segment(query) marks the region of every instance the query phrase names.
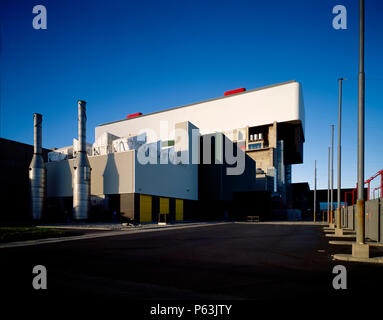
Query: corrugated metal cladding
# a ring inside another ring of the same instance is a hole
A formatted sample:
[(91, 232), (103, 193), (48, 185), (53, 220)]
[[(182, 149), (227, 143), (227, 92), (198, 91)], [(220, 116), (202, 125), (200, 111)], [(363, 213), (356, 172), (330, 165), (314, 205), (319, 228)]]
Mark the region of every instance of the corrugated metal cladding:
[(152, 222), (152, 196), (144, 195), (140, 195), (140, 222)]
[(183, 217), (184, 213), (183, 200), (181, 199), (176, 199), (175, 202), (175, 209), (176, 221), (181, 221), (185, 219)]
[(160, 214), (169, 214), (169, 198), (160, 197)]

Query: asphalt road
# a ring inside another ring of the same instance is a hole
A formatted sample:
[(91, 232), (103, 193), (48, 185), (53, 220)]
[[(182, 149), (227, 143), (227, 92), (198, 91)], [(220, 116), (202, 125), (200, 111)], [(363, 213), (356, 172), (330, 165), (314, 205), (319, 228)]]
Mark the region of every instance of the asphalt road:
[[(351, 247), (328, 245), (329, 238), (323, 237), (322, 226), (288, 225), (227, 224), (214, 226), (132, 234), (15, 248), (0, 248), (2, 282), (1, 291), (7, 293), (7, 299), (42, 299), (51, 298), (61, 300), (101, 299), (105, 301), (119, 301), (150, 300), (154, 303), (158, 301), (214, 301), (255, 300), (259, 302), (290, 301), (296, 303), (304, 301), (317, 301), (320, 305), (334, 298), (352, 302), (362, 293), (372, 297), (383, 288), (383, 266), (332, 261), (331, 254), (349, 252)], [(36, 265), (44, 265), (47, 269), (47, 290), (33, 290), (32, 285), (32, 268)], [(333, 277), (332, 270), (339, 263), (347, 268), (347, 290), (334, 290), (332, 284)]]

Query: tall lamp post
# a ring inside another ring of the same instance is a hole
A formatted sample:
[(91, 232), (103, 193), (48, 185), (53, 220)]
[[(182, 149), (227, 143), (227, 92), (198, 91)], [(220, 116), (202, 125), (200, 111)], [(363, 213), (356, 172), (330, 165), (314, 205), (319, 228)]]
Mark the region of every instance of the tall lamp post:
[(357, 189), (358, 193), (356, 211), (356, 242), (353, 246), (352, 251), (352, 255), (355, 256), (367, 258), (369, 257), (369, 247), (365, 243), (365, 225), (364, 216), (365, 210), (364, 187), (364, 134), (365, 128), (364, 124), (365, 112), (365, 84), (364, 61), (364, 0), (359, 0), (359, 62), (358, 85), (358, 185)]
[(315, 223), (316, 221), (316, 188), (317, 180), (316, 182), (317, 177), (316, 170), (316, 159), (314, 162), (314, 212), (313, 219)]
[(327, 222), (331, 224), (330, 219), (329, 213), (330, 209), (330, 147), (328, 147), (328, 182), (327, 199)]
[[(352, 242), (352, 255), (351, 257), (352, 261), (360, 261), (369, 262), (373, 259), (382, 257), (376, 257), (369, 260), (369, 244), (365, 243), (365, 210), (364, 187), (364, 134), (365, 128), (364, 124), (365, 112), (365, 84), (364, 61), (364, 0), (359, 0), (359, 62), (358, 85), (358, 164), (358, 179), (357, 192), (356, 217), (355, 221), (356, 225), (356, 242)], [(342, 254), (339, 255), (335, 254), (333, 258), (341, 260), (349, 260), (350, 256)]]
[(337, 235), (343, 235), (342, 225), (341, 220), (341, 125), (342, 103), (342, 81), (347, 79), (339, 78), (339, 106), (338, 129), (338, 146), (337, 169), (337, 208), (336, 213), (337, 211), (336, 226), (336, 231), (335, 231)]
[(331, 125), (331, 184), (330, 189), (331, 187), (330, 200), (330, 226), (333, 227), (333, 166), (334, 150), (333, 146), (334, 138), (334, 125)]

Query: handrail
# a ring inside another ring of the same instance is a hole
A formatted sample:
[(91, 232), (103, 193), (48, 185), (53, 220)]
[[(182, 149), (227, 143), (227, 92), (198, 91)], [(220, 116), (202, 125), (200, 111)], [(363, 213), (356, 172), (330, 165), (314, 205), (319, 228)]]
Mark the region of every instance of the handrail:
[[(365, 184), (363, 185), (367, 184), (367, 200), (370, 200), (371, 193), (370, 184), (374, 179), (380, 176), (380, 186), (375, 188), (373, 188), (373, 199), (375, 199), (375, 191), (380, 189), (380, 196), (382, 196), (383, 194), (383, 169), (373, 175), (363, 183)], [(357, 190), (358, 186), (358, 182), (356, 185), (356, 188), (351, 191), (346, 191), (345, 194), (345, 205), (347, 205), (348, 204), (347, 199), (347, 194), (351, 194), (352, 196), (352, 205), (356, 204), (355, 203), (355, 194)]]

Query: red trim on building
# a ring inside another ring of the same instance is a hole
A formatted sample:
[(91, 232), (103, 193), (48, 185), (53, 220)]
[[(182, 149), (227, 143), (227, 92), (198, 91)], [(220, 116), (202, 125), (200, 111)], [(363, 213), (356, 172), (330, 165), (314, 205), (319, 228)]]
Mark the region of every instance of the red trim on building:
[(127, 119), (133, 118), (136, 117), (140, 116), (143, 114), (140, 112), (136, 113), (135, 113), (127, 115)]
[(236, 89), (224, 92), (224, 96), (235, 94), (237, 93), (246, 91), (246, 88), (240, 88)]

